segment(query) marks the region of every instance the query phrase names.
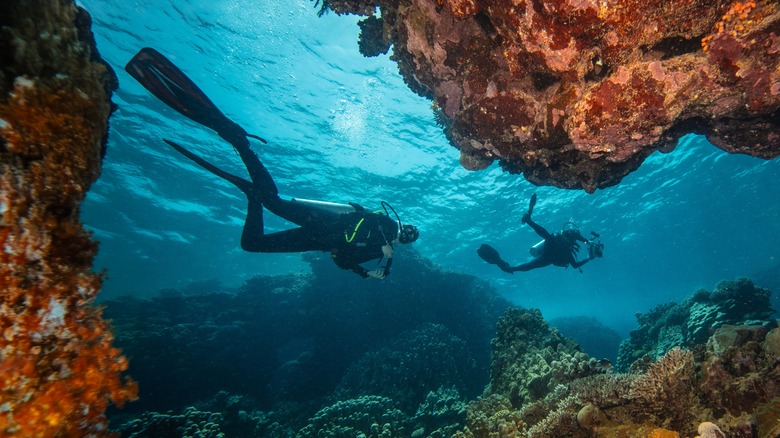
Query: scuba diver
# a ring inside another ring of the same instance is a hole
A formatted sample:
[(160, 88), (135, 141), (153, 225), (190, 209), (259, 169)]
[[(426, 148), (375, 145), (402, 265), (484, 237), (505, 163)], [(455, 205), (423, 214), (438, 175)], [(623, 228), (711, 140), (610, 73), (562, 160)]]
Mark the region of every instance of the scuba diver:
[[(488, 263), (497, 265), (503, 272), (512, 273), (519, 271), (526, 271), (550, 265), (565, 267), (571, 266), (577, 270), (589, 261), (603, 256), (603, 244), (597, 239), (601, 236), (594, 232), (590, 232), (595, 239), (589, 240), (583, 237), (576, 225), (568, 221), (560, 232), (553, 234), (533, 221), (531, 217), (537, 197), (533, 194), (530, 201), (528, 211), (522, 216), (522, 222), (532, 227), (543, 240), (532, 247), (530, 251), (534, 259), (526, 263), (513, 267), (503, 260), (495, 249), (486, 244), (481, 245), (477, 252), (480, 257)], [(580, 262), (576, 257), (580, 247), (578, 241), (588, 245), (588, 257)]]
[[(126, 71), (150, 92), (173, 109), (196, 122), (212, 129), (235, 148), (247, 169), (250, 181), (226, 172), (172, 141), (164, 139), (165, 143), (210, 172), (232, 183), (246, 195), (248, 204), (241, 240), (242, 249), (250, 252), (283, 253), (314, 251), (328, 251), (338, 267), (352, 271), (364, 278), (383, 279), (389, 275), (395, 243), (408, 244), (417, 240), (419, 233), (415, 226), (402, 223), (392, 206), (382, 200), (383, 209), (372, 213), (356, 203), (343, 204), (297, 199), (286, 200), (279, 197), (276, 184), (268, 171), (250, 147), (248, 136), (266, 144), (266, 140), (248, 133), (244, 129), (224, 115), (202, 91), (174, 64), (154, 49), (144, 48), (137, 53), (126, 66)], [(300, 227), (268, 234), (264, 234), (263, 207), (274, 214), (295, 224)], [(378, 258), (377, 268), (369, 271), (359, 264)], [(394, 213), (395, 219), (390, 218), (388, 208)], [(378, 265), (386, 258), (384, 268)]]

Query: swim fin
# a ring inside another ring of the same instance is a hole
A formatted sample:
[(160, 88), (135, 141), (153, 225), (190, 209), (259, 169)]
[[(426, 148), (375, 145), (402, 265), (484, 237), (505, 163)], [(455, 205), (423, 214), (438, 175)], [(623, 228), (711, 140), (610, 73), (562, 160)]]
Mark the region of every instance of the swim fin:
[(529, 202), (528, 215), (531, 216), (533, 212), (533, 210), (537, 200), (537, 196), (535, 192), (531, 197)]
[(482, 244), (477, 251), (478, 255), (485, 261), (490, 264), (494, 264), (506, 272), (512, 273), (509, 269), (510, 267), (508, 263), (501, 258), (497, 250), (490, 246), (486, 244)]
[(195, 83), (166, 57), (154, 49), (146, 47), (140, 50), (128, 63), (124, 69), (145, 88), (164, 103), (181, 114), (200, 124), (212, 129), (231, 144), (239, 138), (249, 136), (266, 143), (264, 139), (247, 133), (244, 129), (224, 115), (217, 107)]
[(210, 172), (230, 182), (249, 196), (253, 191), (253, 184), (249, 181), (220, 169), (202, 158), (174, 142), (166, 139), (162, 140), (186, 157)]

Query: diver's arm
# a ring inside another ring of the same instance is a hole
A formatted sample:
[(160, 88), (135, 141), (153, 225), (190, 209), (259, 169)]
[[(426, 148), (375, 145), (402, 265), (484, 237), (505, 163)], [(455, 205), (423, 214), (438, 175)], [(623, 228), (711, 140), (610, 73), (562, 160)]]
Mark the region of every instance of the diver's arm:
[(536, 223), (529, 217), (527, 218), (526, 218), (524, 222), (533, 228), (536, 233), (540, 236), (545, 239), (549, 239), (553, 236), (544, 228)]
[(570, 263), (572, 267), (576, 269), (579, 268), (584, 265), (592, 259), (589, 258), (587, 258), (581, 261), (577, 261), (575, 260)]
[(345, 257), (343, 251), (332, 251), (331, 254), (332, 259), (337, 266), (342, 269), (346, 270), (350, 270), (363, 278), (369, 278), (369, 271), (356, 262), (354, 257)]

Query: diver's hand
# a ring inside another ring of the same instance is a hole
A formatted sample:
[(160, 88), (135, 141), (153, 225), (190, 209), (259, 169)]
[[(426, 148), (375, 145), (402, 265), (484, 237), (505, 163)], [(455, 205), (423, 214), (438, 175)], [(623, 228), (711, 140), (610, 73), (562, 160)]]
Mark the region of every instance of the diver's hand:
[(393, 254), (393, 248), (392, 246), (388, 244), (389, 245), (384, 245), (382, 246), (382, 250), (384, 257), (388, 259), (392, 258)]
[(368, 277), (381, 280), (386, 278), (384, 271), (385, 270), (379, 269), (375, 269), (377, 270), (369, 271), (367, 273)]

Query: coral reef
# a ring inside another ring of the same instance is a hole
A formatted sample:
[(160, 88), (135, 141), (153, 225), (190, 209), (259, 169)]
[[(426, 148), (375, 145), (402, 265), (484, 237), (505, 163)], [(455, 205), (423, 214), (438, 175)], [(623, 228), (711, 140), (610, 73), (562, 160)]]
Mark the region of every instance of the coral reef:
[(622, 342), (618, 354), (617, 368), (622, 371), (628, 370), (631, 364), (646, 355), (653, 360), (658, 358), (674, 347), (688, 347), (704, 344), (714, 330), (725, 324), (742, 325), (773, 324), (771, 317), (774, 312), (770, 305), (770, 291), (764, 288), (756, 287), (750, 279), (740, 278), (733, 281), (721, 281), (712, 292), (702, 289), (680, 304), (672, 303), (661, 305), (645, 314), (637, 314), (639, 327), (631, 332), (629, 338)]
[(362, 26), (361, 52), (374, 56), (393, 43), (393, 59), (411, 90), (432, 100), (449, 141), (460, 150), (463, 167), (481, 170), (497, 159), (508, 172), (523, 173), (530, 182), (591, 191), (615, 184), (639, 166), (653, 151), (672, 151), (681, 135), (693, 132), (706, 135), (709, 141), (722, 149), (769, 159), (780, 155), (780, 80), (777, 72), (780, 65), (780, 4), (773, 0), (738, 1), (674, 0), (670, 2), (557, 0), (544, 2), (484, 0), (323, 1), (322, 10), (373, 16), (378, 8), (381, 18), (370, 18), (372, 26)]
[(224, 438), (228, 436), (220, 429), (220, 424), (223, 420), (222, 415), (218, 413), (203, 412), (193, 407), (188, 407), (180, 414), (148, 412), (144, 413), (142, 417), (125, 423), (117, 432), (121, 433), (121, 436), (134, 438), (173, 437), (210, 438)]
[(0, 434), (24, 436), (93, 436), (107, 433), (104, 411), (111, 402), (120, 405), (136, 396), (135, 384), (120, 378), (128, 363), (112, 345), (113, 337), (94, 302), (103, 278), (90, 271), (97, 246), (79, 220), (79, 208), (89, 187), (99, 176), (111, 106), (110, 95), (117, 83), (112, 71), (100, 62), (89, 27), (89, 16), (71, 1), (4, 2), (0, 19), (0, 212), (0, 288), (3, 292), (0, 307)]
[(603, 372), (599, 364), (595, 359), (589, 358), (573, 340), (564, 337), (556, 330), (549, 327), (538, 309), (508, 309), (498, 323), (496, 338), (492, 342), (493, 350), (490, 385), (484, 394), (500, 394), (508, 398), (513, 407), (518, 407), (526, 403), (541, 399), (555, 387), (575, 379)]
[[(561, 436), (572, 437), (668, 437), (699, 436), (748, 438), (758, 436), (775, 436), (778, 428), (776, 423), (780, 410), (780, 329), (775, 321), (760, 321), (762, 316), (770, 314), (768, 291), (756, 288), (746, 279), (720, 283), (715, 292), (697, 291), (688, 302), (731, 303), (722, 307), (722, 318), (748, 318), (763, 324), (748, 326), (719, 325), (709, 338), (692, 337), (686, 348), (670, 348), (654, 361), (648, 357), (645, 370), (635, 366), (630, 373), (583, 373), (580, 366), (571, 367), (546, 388), (532, 388), (537, 382), (517, 370), (543, 368), (550, 362), (539, 345), (562, 345), (556, 335), (547, 328), (536, 310), (509, 310), (501, 320), (493, 346), (493, 372), (490, 384), (483, 395), (467, 406), (467, 427), (453, 436), (460, 438), (500, 436), (535, 437)], [(663, 316), (678, 305), (671, 303), (652, 315)], [(586, 357), (579, 364), (591, 363)], [(534, 394), (531, 398), (517, 395)]]
[[(333, 269), (328, 258), (311, 257), (313, 275), (262, 276), (251, 279), (238, 291), (193, 295), (207, 288), (207, 284), (186, 287), (181, 291), (167, 290), (147, 301), (129, 297), (105, 302), (105, 314), (116, 328), (117, 343), (132, 359), (130, 373), (141, 382), (141, 399), (124, 409), (124, 416), (149, 411), (180, 411), (187, 406), (224, 415), (219, 429), (230, 435), (233, 429), (240, 429), (243, 435), (270, 436), (275, 421), (295, 431), (307, 426), (318, 411), (338, 401), (370, 396), (390, 399), (393, 409), (403, 413), (403, 426), (408, 433), (441, 433), (458, 428), (466, 421), (462, 400), (477, 396), (487, 383), (490, 355), (489, 345), (498, 318), (509, 305), (487, 285), (473, 277), (439, 270), (410, 250), (392, 266), (398, 275), (386, 282), (372, 283), (370, 291), (363, 280)], [(206, 404), (222, 391), (254, 401), (236, 410), (231, 403)], [(112, 428), (119, 427), (123, 417), (112, 417)], [(449, 298), (447, 307), (437, 301), (444, 293)], [(420, 281), (432, 287), (419, 288)]]
[(362, 396), (362, 397), (337, 402), (331, 406), (325, 407), (309, 420), (310, 424), (300, 430), (298, 435), (302, 437), (319, 437), (364, 436), (374, 438), (383, 437), (412, 436), (407, 429), (409, 419), (404, 413), (395, 408), (391, 399), (379, 396)]
[(445, 385), (451, 386), (455, 392), (472, 393), (470, 382), (479, 381), (474, 360), (462, 340), (452, 335), (444, 326), (436, 324), (425, 324), (413, 330), (402, 333), (397, 340), (393, 340), (385, 347), (377, 351), (368, 352), (349, 367), (335, 393), (337, 399), (349, 399), (364, 395), (375, 395), (386, 396), (393, 400), (398, 408), (407, 413), (413, 413), (432, 391)]

